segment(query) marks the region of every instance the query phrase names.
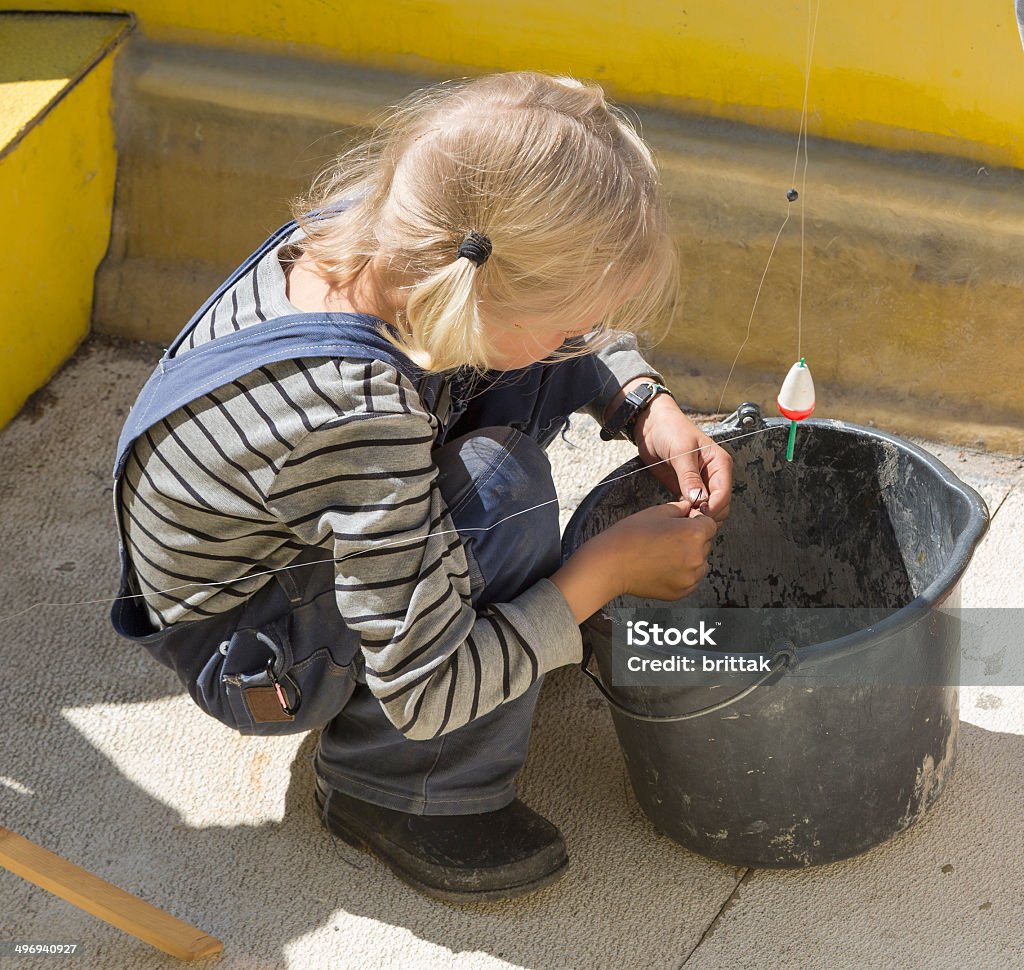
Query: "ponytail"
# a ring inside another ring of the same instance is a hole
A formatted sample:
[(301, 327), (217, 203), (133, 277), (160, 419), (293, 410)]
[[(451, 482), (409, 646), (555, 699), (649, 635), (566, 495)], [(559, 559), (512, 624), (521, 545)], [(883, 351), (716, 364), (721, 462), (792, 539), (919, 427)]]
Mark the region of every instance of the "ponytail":
[(433, 372), (468, 366), (481, 370), (488, 369), (491, 348), (477, 308), (477, 277), (482, 270), (469, 259), (456, 256), (450, 263), (410, 288), (404, 316), (405, 332), (388, 335), (388, 339), (421, 367)]

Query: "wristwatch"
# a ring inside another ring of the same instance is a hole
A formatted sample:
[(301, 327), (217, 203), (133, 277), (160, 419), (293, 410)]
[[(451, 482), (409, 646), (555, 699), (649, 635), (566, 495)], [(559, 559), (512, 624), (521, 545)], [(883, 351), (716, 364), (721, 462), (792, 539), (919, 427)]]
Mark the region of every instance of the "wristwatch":
[(645, 381), (633, 388), (600, 431), (600, 438), (607, 441), (619, 436), (626, 438), (635, 444), (634, 433), (635, 422), (640, 413), (661, 393), (673, 396), (667, 387), (654, 381)]

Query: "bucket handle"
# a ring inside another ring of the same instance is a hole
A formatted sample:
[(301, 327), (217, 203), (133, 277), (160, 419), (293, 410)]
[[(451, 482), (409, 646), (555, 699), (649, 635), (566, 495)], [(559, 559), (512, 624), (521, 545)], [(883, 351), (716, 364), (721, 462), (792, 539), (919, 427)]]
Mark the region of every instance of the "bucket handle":
[(797, 659), (796, 647), (787, 641), (783, 640), (769, 662), (770, 670), (754, 682), (735, 694), (718, 703), (686, 713), (666, 715), (653, 715), (641, 713), (628, 708), (613, 697), (601, 680), (599, 675), (590, 669), (591, 650), (587, 651), (581, 666), (582, 671), (596, 686), (612, 707), (632, 719), (653, 723), (677, 722), (696, 718), (722, 710), (751, 694), (757, 688), (781, 677), (786, 670), (796, 667)]

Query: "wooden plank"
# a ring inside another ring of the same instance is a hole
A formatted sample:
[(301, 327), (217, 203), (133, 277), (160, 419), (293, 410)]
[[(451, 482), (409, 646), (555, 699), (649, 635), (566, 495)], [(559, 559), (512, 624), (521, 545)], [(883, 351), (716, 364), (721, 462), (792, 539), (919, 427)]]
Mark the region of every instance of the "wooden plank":
[(29, 881), (139, 939), (171, 955), (184, 960), (192, 960), (222, 952), (223, 943), (215, 938), (5, 828), (0, 825), (0, 865)]

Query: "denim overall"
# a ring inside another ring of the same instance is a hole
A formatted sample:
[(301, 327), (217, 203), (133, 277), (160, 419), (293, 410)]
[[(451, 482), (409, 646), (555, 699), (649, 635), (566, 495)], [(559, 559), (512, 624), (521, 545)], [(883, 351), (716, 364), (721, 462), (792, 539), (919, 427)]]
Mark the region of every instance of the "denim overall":
[[(174, 355), (215, 300), (296, 228), (292, 221), (273, 234), (213, 293), (167, 350), (136, 401), (119, 439), (114, 474), (114, 501), (120, 547), (120, 590), (110, 616), (117, 633), (144, 646), (157, 660), (174, 670), (197, 704), (211, 716), (245, 734), (272, 735), (322, 729), (315, 769), (328, 786), (384, 807), (421, 814), (460, 814), (500, 809), (514, 798), (513, 779), (525, 759), (539, 681), (521, 696), (447, 734), (428, 741), (409, 741), (392, 725), (364, 682), (358, 634), (346, 627), (334, 599), (334, 565), (328, 548), (309, 547), (242, 604), (220, 615), (156, 630), (147, 616), (129, 561), (120, 514), (120, 481), (135, 439), (179, 408), (267, 364), (293, 358), (341, 357), (389, 362), (408, 378), (439, 423), (433, 454), (440, 490), (457, 529), (463, 530), (474, 606), (507, 601), (559, 567), (560, 547), (556, 494), (544, 448), (568, 423), (568, 416), (599, 396), (604, 382), (589, 355), (485, 376), (467, 400), (463, 373), (425, 374), (379, 334), (380, 319), (360, 313), (297, 313), (250, 326)], [(493, 523), (525, 508), (532, 511), (495, 527)]]

